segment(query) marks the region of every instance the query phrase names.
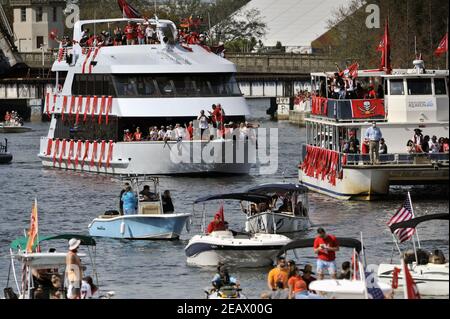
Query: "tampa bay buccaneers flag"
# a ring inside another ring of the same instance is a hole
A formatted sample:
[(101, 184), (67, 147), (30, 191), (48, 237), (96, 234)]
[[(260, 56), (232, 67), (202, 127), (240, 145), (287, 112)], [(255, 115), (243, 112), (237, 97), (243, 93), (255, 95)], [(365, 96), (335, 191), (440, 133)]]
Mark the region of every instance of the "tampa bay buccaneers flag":
[(377, 49), (378, 52), (382, 52), (381, 60), (380, 71), (384, 71), (388, 74), (390, 74), (392, 69), (391, 66), (390, 45), (390, 39), (388, 22), (386, 19), (385, 27), (385, 31), (383, 37), (378, 46)]
[(439, 57), (440, 56), (444, 53), (448, 52), (448, 33), (446, 33), (446, 34), (442, 40), (441, 41), (438, 47), (434, 52), (435, 56)]
[(126, 0), (118, 0), (118, 4), (121, 10), (122, 10), (123, 16), (124, 17), (131, 19), (132, 18), (141, 18), (142, 16), (140, 12), (129, 4)]

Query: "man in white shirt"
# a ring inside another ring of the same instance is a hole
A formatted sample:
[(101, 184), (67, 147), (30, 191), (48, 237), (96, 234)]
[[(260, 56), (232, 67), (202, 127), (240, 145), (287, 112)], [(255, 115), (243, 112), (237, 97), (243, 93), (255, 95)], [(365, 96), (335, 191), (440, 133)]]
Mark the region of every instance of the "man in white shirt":
[(184, 128), (181, 127), (180, 124), (176, 124), (174, 132), (176, 140), (179, 141), (183, 140), (185, 137), (185, 133)]
[(429, 142), (429, 152), (432, 153), (439, 153), (440, 149), (440, 146), (437, 140), (437, 137), (435, 136), (433, 136)]
[(165, 134), (164, 139), (165, 141), (169, 141), (174, 139), (174, 133), (172, 125), (169, 125)]

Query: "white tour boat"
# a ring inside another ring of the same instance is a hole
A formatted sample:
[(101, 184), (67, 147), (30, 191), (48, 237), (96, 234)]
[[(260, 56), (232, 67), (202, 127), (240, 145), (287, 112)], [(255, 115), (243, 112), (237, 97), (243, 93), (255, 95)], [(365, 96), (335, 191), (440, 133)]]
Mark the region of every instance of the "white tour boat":
[[(415, 261), (407, 262), (411, 275), (415, 282), (419, 291), (420, 295), (427, 296), (432, 296), (449, 297), (449, 262), (444, 257), (433, 260), (428, 253), (423, 254), (422, 250), (417, 249), (411, 256)], [(402, 265), (388, 264), (380, 264), (378, 270), (378, 278), (383, 282), (390, 284), (392, 283), (393, 275), (395, 267), (399, 270), (398, 277), (398, 289), (403, 289), (403, 269)], [(415, 228), (422, 222), (434, 220), (449, 220), (449, 213), (427, 215), (419, 217), (399, 223), (390, 226), (392, 233), (397, 229), (411, 228)], [(418, 255), (418, 261), (415, 260)]]
[[(449, 121), (448, 70), (424, 70), (423, 61), (413, 61), (417, 69), (395, 69), (391, 72), (367, 70), (358, 72), (358, 81), (372, 83), (376, 80), (381, 85), (377, 88), (383, 92), (384, 98), (368, 99), (334, 99), (329, 96), (325, 84), (335, 75), (331, 73), (312, 73), (312, 87), (316, 95), (312, 97), (312, 114), (306, 121), (306, 144), (303, 148), (302, 161), (299, 167), (299, 181), (311, 190), (337, 198), (347, 200), (352, 199), (371, 200), (388, 194), (390, 185), (406, 185), (447, 184), (449, 177), (449, 153), (408, 153), (407, 148), (408, 141), (413, 139), (416, 129), (420, 129), (424, 136), (449, 137)], [(362, 147), (367, 129), (372, 125), (374, 120), (381, 131), (389, 152), (380, 156), (380, 162), (370, 166), (369, 155), (344, 153), (345, 144), (353, 135)]]
[[(113, 174), (192, 174), (207, 173), (230, 174), (248, 174), (250, 169), (256, 162), (256, 139), (250, 138), (240, 142), (229, 138), (218, 138), (217, 130), (210, 130), (215, 139), (201, 140), (197, 122), (194, 122), (194, 140), (188, 138), (165, 141), (145, 141), (124, 142), (125, 129), (133, 133), (138, 126), (146, 138), (149, 128), (179, 124), (183, 126), (197, 119), (202, 109), (207, 116), (213, 104), (220, 104), (225, 113), (225, 122), (242, 123), (250, 113), (248, 107), (235, 79), (236, 67), (233, 63), (213, 53), (206, 46), (179, 44), (176, 25), (168, 20), (160, 20), (156, 18), (148, 20), (157, 32), (159, 44), (106, 46), (93, 48), (81, 47), (78, 43), (82, 36), (82, 30), (88, 26), (92, 31), (95, 26), (124, 26), (127, 22), (144, 23), (143, 19), (117, 19), (77, 21), (74, 27), (74, 45), (70, 48), (61, 48), (59, 57), (52, 67), (52, 71), (56, 72), (57, 87), (47, 93), (44, 112), (51, 116), (49, 134), (41, 139), (39, 157), (45, 167)], [(65, 78), (63, 86), (59, 85), (61, 77)]]
[[(229, 230), (226, 227), (220, 230), (216, 229), (208, 234), (205, 223), (205, 208), (203, 211), (202, 226), (203, 235), (197, 235), (193, 237), (185, 248), (185, 252), (187, 257), (187, 264), (195, 266), (217, 266), (219, 262), (229, 265), (246, 268), (261, 267), (272, 265), (280, 249), (292, 240), (287, 237), (276, 234), (258, 233), (254, 234), (246, 233), (240, 233)], [(262, 198), (266, 199), (266, 196), (254, 194), (225, 194), (223, 195), (211, 196), (198, 199), (194, 203), (203, 203), (214, 200), (222, 200), (226, 199), (235, 200), (243, 200), (253, 202), (260, 202)]]

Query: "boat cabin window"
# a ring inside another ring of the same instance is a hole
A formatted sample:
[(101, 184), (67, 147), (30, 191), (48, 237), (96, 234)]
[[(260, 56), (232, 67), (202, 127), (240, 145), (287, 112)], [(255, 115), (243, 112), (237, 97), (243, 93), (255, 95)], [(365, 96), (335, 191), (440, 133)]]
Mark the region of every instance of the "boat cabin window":
[(128, 75), (114, 75), (114, 81), (117, 91), (118, 97), (146, 97), (150, 96), (157, 97), (199, 97), (222, 96), (243, 96), (233, 74), (216, 75), (204, 74), (193, 74), (147, 75)]
[(95, 96), (93, 95), (102, 96), (115, 96), (115, 92), (114, 88), (112, 84), (112, 80), (110, 75), (96, 74), (75, 74), (72, 84), (72, 95), (89, 96)]
[(445, 79), (441, 78), (436, 78), (435, 80), (434, 78), (435, 91), (435, 95), (447, 95), (446, 84)]
[(391, 79), (390, 82), (390, 95), (405, 95), (404, 90), (404, 84), (403, 79), (399, 79), (395, 80)]
[(432, 90), (431, 79), (408, 79), (407, 82), (408, 91), (408, 95), (432, 95)]
[(85, 122), (80, 120), (78, 124), (75, 124), (75, 115), (70, 118), (66, 116), (63, 122), (60, 118), (57, 122), (55, 129), (55, 138), (79, 140), (87, 140), (91, 141), (96, 140), (103, 140), (108, 141), (110, 140), (117, 141), (117, 136), (118, 118), (114, 116), (109, 116), (109, 124), (107, 125), (98, 123), (98, 117), (95, 117), (92, 121), (90, 116)]

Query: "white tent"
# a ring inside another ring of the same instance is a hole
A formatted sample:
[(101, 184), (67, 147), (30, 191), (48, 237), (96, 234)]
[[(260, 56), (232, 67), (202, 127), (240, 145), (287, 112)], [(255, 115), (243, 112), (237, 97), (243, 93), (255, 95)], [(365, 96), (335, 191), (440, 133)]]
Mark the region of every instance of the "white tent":
[(275, 46), (278, 41), (290, 51), (296, 49), (309, 54), (311, 50), (311, 43), (326, 32), (328, 31), (328, 21), (332, 16), (334, 11), (341, 6), (346, 6), (350, 4), (351, 0), (278, 0), (251, 0), (248, 4), (241, 8), (240, 13), (253, 9), (257, 9), (261, 12), (262, 19), (267, 25), (267, 33), (265, 38), (261, 39), (265, 46)]

